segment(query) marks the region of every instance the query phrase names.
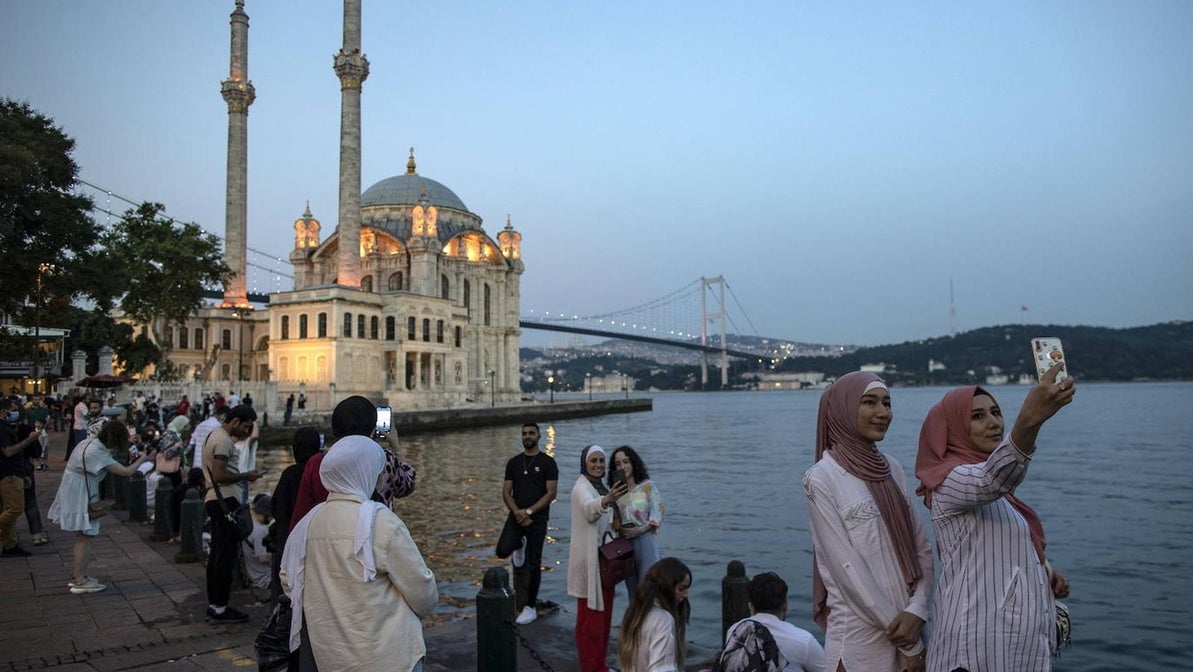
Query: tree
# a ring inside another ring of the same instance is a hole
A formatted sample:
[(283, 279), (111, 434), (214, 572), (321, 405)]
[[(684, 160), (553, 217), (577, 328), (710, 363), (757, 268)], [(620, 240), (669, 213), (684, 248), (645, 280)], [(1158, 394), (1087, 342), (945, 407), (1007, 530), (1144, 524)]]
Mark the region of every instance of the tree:
[[(21, 321), (30, 324), (38, 294), (39, 268), (42, 282), (42, 307), (52, 304), (63, 305), (81, 294), (88, 278), (79, 272), (81, 260), (96, 245), (97, 225), (89, 214), (93, 204), (88, 197), (73, 192), (77, 182), (78, 167), (71, 156), (75, 142), (49, 118), (34, 111), (28, 104), (0, 98), (0, 249), (5, 251), (4, 263), (0, 265), (0, 314), (18, 316)], [(42, 310), (42, 319), (52, 319), (56, 312)]]
[(232, 271), (224, 263), (219, 240), (193, 223), (181, 223), (163, 216), (164, 206), (157, 203), (144, 203), (137, 208), (126, 211), (120, 221), (100, 235), (98, 246), (85, 262), (97, 277), (91, 296), (104, 313), (117, 307), (122, 315), (152, 331), (152, 341), (139, 337), (116, 346), (118, 357), (130, 371), (139, 371), (149, 364), (160, 364), (165, 354), (155, 343), (161, 343), (161, 328), (168, 323), (181, 323), (203, 306), (204, 291), (223, 285)]

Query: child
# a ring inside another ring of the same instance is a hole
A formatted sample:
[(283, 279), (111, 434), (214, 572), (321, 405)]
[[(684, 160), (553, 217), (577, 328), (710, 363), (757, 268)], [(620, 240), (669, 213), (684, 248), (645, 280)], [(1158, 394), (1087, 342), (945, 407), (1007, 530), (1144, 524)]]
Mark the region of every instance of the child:
[(255, 496), (252, 501), (253, 531), (248, 539), (242, 542), (242, 553), (244, 562), (246, 578), (253, 589), (269, 590), (271, 581), (271, 555), (265, 547), (265, 538), (268, 533), (268, 522), (270, 511), (271, 499), (270, 495), (262, 493)]

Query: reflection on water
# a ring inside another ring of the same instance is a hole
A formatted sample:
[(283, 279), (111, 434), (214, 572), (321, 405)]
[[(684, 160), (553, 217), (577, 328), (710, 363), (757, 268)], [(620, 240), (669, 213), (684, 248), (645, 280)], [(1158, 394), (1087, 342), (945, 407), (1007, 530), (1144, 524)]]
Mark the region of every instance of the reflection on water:
[[(1055, 663), (1057, 671), (1184, 669), (1193, 653), (1193, 607), (1188, 578), (1193, 550), (1193, 435), (1176, 428), (1193, 403), (1193, 384), (1082, 385), (1078, 399), (1045, 428), (1020, 495), (1040, 513), (1047, 531), (1049, 557), (1071, 579), (1074, 644)], [(560, 470), (559, 495), (552, 507), (541, 596), (574, 612), (576, 601), (565, 594), (571, 489), (578, 477), (580, 448), (595, 441), (609, 449), (626, 443), (637, 447), (668, 507), (659, 536), (660, 552), (681, 558), (693, 570), (691, 641), (711, 649), (720, 634), (720, 584), (729, 560), (744, 560), (748, 574), (771, 570), (783, 575), (790, 587), (790, 621), (822, 637), (810, 616), (812, 550), (801, 477), (811, 463), (818, 394), (810, 392), (657, 394), (653, 412), (543, 423), (544, 450), (556, 458)], [(415, 436), (402, 440), (402, 453), (419, 471), (418, 491), (395, 505), (440, 582), (441, 612), (457, 614), (472, 607), (485, 568), (504, 565), (492, 553), (506, 513), (501, 497), (504, 462), (521, 451), (518, 425)], [(894, 422), (882, 446), (912, 478), (920, 422), (945, 389), (894, 389)], [(1022, 400), (1026, 387), (992, 387), (1010, 421)], [(259, 458), (273, 470), (271, 481), (290, 459), (276, 450)], [(612, 615), (617, 623), (626, 605), (625, 590), (618, 590)], [(924, 508), (914, 508), (931, 532)]]

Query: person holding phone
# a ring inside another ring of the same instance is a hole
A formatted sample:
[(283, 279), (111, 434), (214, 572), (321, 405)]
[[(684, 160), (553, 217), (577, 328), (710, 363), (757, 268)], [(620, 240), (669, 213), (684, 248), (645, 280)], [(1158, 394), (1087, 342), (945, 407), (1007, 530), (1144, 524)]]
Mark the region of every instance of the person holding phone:
[(637, 586), (660, 556), (657, 544), (657, 535), (664, 512), (662, 495), (651, 480), (645, 464), (635, 449), (627, 445), (614, 449), (612, 453), (609, 483), (611, 488), (618, 482), (624, 482), (628, 488), (628, 492), (616, 501), (613, 523), (614, 530), (624, 538), (630, 540), (633, 547), (636, 573), (625, 580), (629, 598), (633, 598)]
[(871, 372), (853, 372), (840, 377), (825, 391), (820, 400), (816, 439), (816, 463), (806, 472), (803, 483), (808, 502), (814, 549), (813, 580), (813, 617), (824, 630), (827, 670), (855, 672), (917, 672), (924, 669), (924, 647), (920, 631), (927, 617), (932, 585), (933, 561), (930, 543), (907, 495), (906, 478), (900, 464), (879, 451), (876, 444), (884, 439), (893, 417), (890, 394), (883, 380)]
[(1004, 435), (1005, 422), (999, 405), (984, 387), (970, 386), (954, 389), (929, 411), (922, 427), (915, 473), (922, 483), (917, 491), (930, 511), (942, 564), (935, 602), (936, 623), (928, 650), (928, 671), (935, 672), (993, 670), (1048, 671), (1055, 653), (1057, 620), (1054, 599), (1067, 596), (1070, 586), (1062, 573), (1051, 571), (1045, 555), (1046, 542), (1042, 524), (1036, 512), (1015, 494), (1036, 451), (1036, 440), (1042, 425), (1076, 396), (1073, 378), (1055, 382), (1062, 365), (1057, 363), (1046, 372), (1041, 382), (1028, 392), (1009, 435)]

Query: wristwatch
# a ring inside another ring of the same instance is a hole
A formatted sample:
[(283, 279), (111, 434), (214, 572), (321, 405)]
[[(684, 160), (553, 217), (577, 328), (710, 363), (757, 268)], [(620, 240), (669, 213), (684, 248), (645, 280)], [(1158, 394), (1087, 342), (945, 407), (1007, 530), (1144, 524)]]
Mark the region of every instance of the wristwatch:
[(525, 511), (528, 516), (532, 516), (533, 514), (533, 509), (531, 508), (527, 508)]

